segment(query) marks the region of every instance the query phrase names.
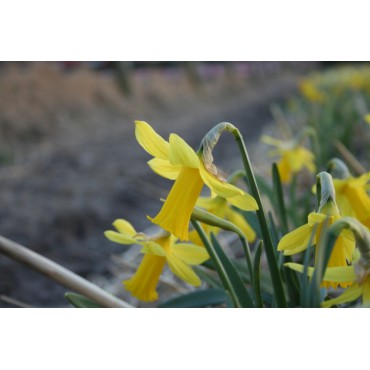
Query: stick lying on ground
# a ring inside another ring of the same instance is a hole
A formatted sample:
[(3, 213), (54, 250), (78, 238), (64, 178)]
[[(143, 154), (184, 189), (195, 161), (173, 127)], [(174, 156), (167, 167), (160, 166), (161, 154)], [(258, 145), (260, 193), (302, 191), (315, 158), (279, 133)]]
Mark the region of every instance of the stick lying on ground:
[(78, 275), (56, 263), (40, 255), (33, 251), (4, 237), (0, 236), (0, 253), (4, 254), (13, 259), (25, 264), (59, 283), (67, 288), (79, 293), (85, 296), (103, 307), (118, 308), (123, 307), (125, 308), (134, 307), (126, 302), (119, 299)]

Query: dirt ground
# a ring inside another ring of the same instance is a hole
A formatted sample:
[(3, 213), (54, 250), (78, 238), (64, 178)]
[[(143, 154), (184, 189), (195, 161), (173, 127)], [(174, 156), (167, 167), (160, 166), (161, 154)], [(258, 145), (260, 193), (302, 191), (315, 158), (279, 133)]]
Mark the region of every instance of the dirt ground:
[[(106, 240), (102, 231), (109, 229), (116, 218), (125, 218), (132, 222), (138, 230), (145, 230), (151, 227), (146, 215), (154, 216), (160, 207), (160, 198), (166, 195), (172, 183), (152, 173), (145, 163), (150, 159), (135, 140), (133, 120), (147, 120), (164, 138), (174, 131), (196, 149), (204, 134), (217, 123), (227, 120), (237, 126), (244, 136), (253, 163), (258, 167), (259, 159), (253, 155), (262, 127), (272, 122), (269, 106), (273, 102), (281, 102), (295, 90), (298, 79), (313, 66), (305, 65), (288, 68), (277, 66), (256, 76), (249, 76), (237, 69), (230, 71), (204, 70), (201, 84), (192, 84), (180, 68), (143, 68), (134, 72), (131, 78), (133, 96), (126, 96), (119, 90), (113, 74), (108, 71), (98, 72), (83, 68), (72, 71), (65, 71), (55, 64), (36, 63), (28, 65), (8, 65), (0, 68), (0, 234), (34, 250), (100, 285), (134, 304), (139, 304), (123, 290), (120, 281), (132, 274), (138, 256), (136, 252)], [(67, 289), (0, 254), (0, 296), (12, 298), (36, 307), (69, 307), (63, 296)], [(236, 147), (226, 133), (215, 150), (216, 164), (230, 172), (241, 167)], [(163, 282), (178, 291), (187, 288), (176, 282), (166, 281), (166, 275)], [(1, 299), (0, 307), (16, 307)]]

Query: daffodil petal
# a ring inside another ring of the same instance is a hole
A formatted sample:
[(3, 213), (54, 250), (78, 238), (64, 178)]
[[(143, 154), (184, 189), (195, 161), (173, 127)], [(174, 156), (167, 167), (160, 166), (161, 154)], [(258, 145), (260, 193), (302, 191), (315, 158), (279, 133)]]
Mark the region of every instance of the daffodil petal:
[(183, 166), (177, 165), (172, 165), (168, 160), (157, 158), (153, 158), (152, 160), (148, 161), (148, 165), (153, 171), (161, 176), (171, 180), (175, 180), (177, 177), (182, 167)]
[(129, 236), (133, 236), (137, 234), (137, 232), (133, 226), (132, 225), (132, 224), (127, 221), (123, 219), (116, 219), (113, 223), (113, 225), (118, 231), (119, 232), (123, 234), (127, 234)]
[[(298, 253), (304, 250), (309, 246), (308, 244), (311, 236), (312, 230), (312, 225), (306, 224), (302, 226), (283, 236), (278, 245), (278, 251), (284, 251), (284, 254), (288, 255), (292, 254), (288, 252), (295, 250), (294, 253)], [(313, 243), (315, 242), (313, 239)]]
[[(347, 266), (345, 267), (331, 267), (326, 269), (324, 277), (324, 281), (345, 282), (356, 281), (356, 275), (353, 266)], [(296, 263), (285, 263), (284, 265), (298, 272), (303, 273), (304, 269), (303, 265)], [(308, 267), (307, 276), (312, 277), (314, 271), (314, 267)]]
[(202, 247), (190, 244), (183, 243), (179, 243), (172, 246), (171, 250), (174, 255), (190, 265), (197, 265), (202, 263), (209, 259), (209, 255), (204, 247)]
[(134, 238), (126, 234), (122, 234), (114, 231), (108, 230), (110, 231), (105, 231), (104, 234), (108, 239), (116, 243), (128, 245), (133, 244), (139, 244), (139, 242)]
[[(289, 263), (284, 263), (284, 267), (285, 266), (293, 270), (298, 272), (303, 273), (304, 270), (304, 266), (300, 264), (296, 263), (288, 262)], [(310, 277), (312, 277), (314, 270), (314, 268), (312, 267), (308, 267), (307, 271), (307, 275)]]
[(281, 159), (277, 165), (278, 170), (280, 178), (282, 183), (286, 183), (285, 184), (290, 182), (292, 177), (292, 170), (290, 166), (290, 164), (286, 156), (283, 155)]
[(307, 167), (310, 172), (314, 172), (315, 171), (315, 167), (313, 162), (314, 158), (314, 155), (308, 150), (303, 147), (296, 147), (298, 148), (294, 149), (289, 157), (290, 162), (290, 166), (292, 167), (293, 172), (298, 172), (301, 168), (306, 167)]
[(180, 165), (192, 168), (199, 168), (199, 163), (200, 161), (194, 150), (185, 142), (182, 138), (175, 134), (171, 134), (169, 140), (170, 145), (169, 158), (171, 164), (176, 165)]
[(360, 297), (363, 291), (363, 288), (357, 283), (355, 283), (352, 285), (344, 291), (341, 295), (336, 298), (325, 301), (321, 304), (321, 306), (326, 308), (336, 304), (339, 304), (347, 302), (351, 302), (355, 300)]
[(170, 270), (177, 276), (183, 280), (191, 285), (196, 286), (200, 286), (201, 282), (199, 278), (195, 273), (190, 266), (174, 255), (169, 253), (167, 256), (167, 260)]
[(356, 275), (353, 266), (348, 266), (342, 267), (338, 266), (340, 267), (331, 267), (326, 269), (323, 280), (328, 281), (332, 281), (342, 283), (351, 282), (356, 280)]
[(277, 147), (281, 147), (283, 142), (280, 140), (279, 140), (267, 135), (262, 135), (260, 140), (264, 143), (270, 145)]
[(370, 114), (366, 114), (364, 117), (364, 121), (369, 124), (370, 124)]
[(202, 162), (199, 171), (201, 176), (205, 184), (213, 191), (218, 195), (227, 199), (233, 197), (244, 194), (242, 190), (229, 183), (222, 181), (207, 171)]
[(243, 210), (248, 211), (258, 210), (258, 205), (255, 199), (249, 194), (244, 192), (242, 195), (238, 195), (234, 197), (228, 198), (228, 201), (233, 205), (238, 208)]
[(169, 143), (163, 139), (160, 135), (157, 134), (149, 124), (143, 121), (135, 121), (135, 135), (137, 140), (142, 147), (150, 154), (155, 157), (163, 159), (168, 159), (169, 151)]
[(199, 236), (198, 232), (196, 230), (192, 230), (188, 232), (189, 240), (189, 241), (194, 244), (199, 246), (203, 246), (204, 248), (204, 245), (200, 237)]
[(225, 203), (227, 202), (225, 198), (223, 198), (215, 196), (216, 197), (199, 197), (196, 204), (199, 207), (206, 210), (209, 210), (221, 207), (222, 207), (227, 204)]
[(148, 241), (143, 244), (143, 247), (140, 252), (146, 254), (150, 254), (160, 256), (166, 257), (166, 253), (162, 246), (161, 246), (153, 241)]
[(308, 224), (313, 225), (317, 223), (320, 223), (325, 221), (328, 217), (327, 215), (320, 213), (315, 212), (311, 212), (308, 216)]
[(256, 237), (256, 233), (241, 214), (237, 211), (229, 208), (226, 212), (226, 217), (229, 221), (233, 223), (241, 229), (249, 242), (253, 242), (254, 241)]
[(336, 202), (342, 216), (356, 217), (355, 213), (350, 201), (349, 200), (345, 195), (338, 191), (337, 192), (337, 188), (335, 188), (336, 194)]
[(362, 301), (363, 299), (363, 304), (367, 304), (370, 303), (370, 280), (368, 276), (367, 278), (363, 285), (363, 294)]

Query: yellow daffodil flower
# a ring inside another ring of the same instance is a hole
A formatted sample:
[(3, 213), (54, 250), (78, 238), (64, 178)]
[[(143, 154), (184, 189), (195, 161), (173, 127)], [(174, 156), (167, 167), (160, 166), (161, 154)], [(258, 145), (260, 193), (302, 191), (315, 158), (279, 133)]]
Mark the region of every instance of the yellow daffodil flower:
[(276, 147), (276, 150), (271, 151), (270, 155), (274, 156), (276, 155), (281, 157), (281, 158), (277, 165), (282, 183), (288, 183), (291, 181), (292, 175), (300, 171), (304, 168), (307, 168), (311, 173), (315, 173), (314, 156), (312, 152), (300, 145), (298, 141), (293, 139), (294, 140), (283, 141), (276, 139), (266, 135), (262, 135), (261, 141), (265, 143)]
[(370, 125), (370, 113), (366, 114), (364, 117), (364, 121), (368, 124)]
[[(367, 305), (370, 304), (370, 276), (369, 272), (364, 276), (362, 280), (358, 280), (355, 270), (355, 266), (349, 266), (338, 269), (333, 275), (332, 270), (328, 268), (328, 274), (332, 274), (332, 279), (338, 279), (339, 276), (349, 278), (353, 281), (352, 285), (344, 291), (341, 295), (337, 297), (323, 302), (321, 306), (326, 308), (338, 304), (355, 301), (360, 297), (362, 297), (362, 303)], [(329, 275), (325, 275), (325, 277), (329, 279)]]
[[(227, 199), (216, 195), (217, 196), (211, 197), (200, 197), (196, 203), (197, 207), (201, 208), (214, 215), (221, 218), (231, 222), (241, 229), (249, 242), (253, 242), (256, 238), (256, 234), (252, 227), (248, 223), (242, 215), (237, 210), (233, 209), (230, 203), (228, 203)], [(189, 233), (190, 240), (194, 243), (198, 245), (203, 245), (196, 231), (194, 230)], [(216, 227), (204, 224), (202, 224), (204, 231), (209, 235), (211, 231), (217, 234), (220, 229)]]
[(197, 265), (202, 263), (209, 258), (207, 251), (202, 247), (187, 243), (176, 243), (176, 238), (172, 235), (166, 232), (153, 237), (149, 237), (142, 233), (137, 233), (133, 226), (127, 221), (122, 219), (117, 219), (113, 224), (117, 231), (110, 230), (105, 232), (105, 236), (110, 240), (117, 243), (126, 245), (137, 244), (142, 246), (141, 252), (144, 256), (136, 272), (132, 278), (123, 282), (126, 289), (131, 292), (133, 296), (144, 301), (153, 301), (159, 298), (156, 287), (163, 269), (167, 263), (171, 271), (180, 278), (191, 285), (198, 286), (202, 283), (191, 267), (191, 265)]
[[(355, 268), (352, 264), (351, 266), (333, 267), (328, 267), (325, 272), (324, 277), (324, 281), (331, 281), (337, 283), (339, 282), (341, 286), (346, 286), (348, 287), (341, 295), (336, 298), (325, 301), (320, 305), (323, 307), (331, 307), (332, 305), (339, 304), (356, 300), (362, 295), (363, 303), (370, 303), (370, 277), (367, 276), (361, 283), (357, 282), (357, 277), (355, 272)], [(301, 273), (304, 271), (304, 266), (296, 263), (286, 263), (283, 265)], [(309, 266), (307, 273), (308, 277), (312, 277), (315, 269)]]
[[(284, 252), (284, 255), (292, 255), (300, 252), (308, 248), (310, 239), (312, 235), (314, 226), (317, 225), (317, 229), (312, 239), (312, 245), (318, 245), (322, 236), (322, 231), (323, 223), (328, 219), (328, 227), (336, 221), (341, 218), (338, 210), (335, 204), (330, 204), (322, 209), (321, 212), (313, 212), (308, 215), (308, 223), (285, 235), (280, 241), (278, 245), (278, 250)], [(351, 260), (353, 252), (355, 248), (355, 240), (352, 233), (347, 230), (343, 230), (337, 239), (327, 266), (332, 267), (347, 266)], [(323, 287), (331, 287), (336, 288), (338, 284), (342, 287), (347, 287), (349, 283), (338, 281), (329, 281), (323, 280)], [(315, 260), (317, 256), (318, 250), (316, 247)]]
[(313, 81), (308, 79), (302, 80), (299, 87), (302, 94), (308, 101), (315, 103), (321, 103), (325, 101), (325, 95), (318, 89)]
[(336, 201), (339, 209), (342, 216), (349, 216), (357, 219), (369, 228), (370, 226), (370, 198), (367, 190), (367, 186), (370, 180), (370, 172), (358, 177), (349, 176), (344, 179), (333, 179), (336, 195)]
[[(356, 275), (355, 268), (354, 266), (348, 266), (346, 267), (342, 267), (340, 270), (336, 271), (336, 275), (331, 278), (336, 278), (340, 275), (343, 276), (348, 275), (354, 283), (348, 288), (339, 296), (335, 298), (323, 302), (321, 306), (327, 308), (337, 304), (340, 304), (357, 300), (360, 296), (362, 298), (362, 302), (365, 306), (370, 304), (370, 275), (368, 272), (363, 279), (359, 281)], [(329, 274), (332, 272), (328, 268)]]
[[(325, 272), (324, 277), (325, 281), (340, 282), (344, 285), (349, 286), (342, 294), (335, 298), (325, 301), (320, 305), (323, 307), (330, 307), (334, 305), (355, 301), (360, 297), (362, 297), (362, 303), (367, 305), (370, 304), (370, 272), (369, 268), (363, 268), (360, 259), (360, 255), (357, 249), (353, 252), (353, 260), (354, 264), (350, 266), (334, 267), (328, 267)], [(286, 263), (284, 265), (294, 270), (302, 273), (304, 269), (304, 266), (296, 263)], [(308, 277), (312, 277), (315, 269), (309, 266), (307, 273)]]
[(189, 235), (188, 231), (191, 214), (194, 207), (204, 185), (208, 186), (213, 192), (222, 197), (227, 199), (230, 203), (243, 210), (254, 210), (258, 209), (257, 203), (253, 197), (210, 171), (204, 164), (200, 153), (196, 153), (185, 141), (175, 134), (171, 134), (168, 141), (166, 141), (154, 131), (150, 125), (142, 121), (135, 121), (136, 127), (135, 134), (140, 145), (150, 154), (155, 158), (147, 163), (155, 172), (169, 179), (176, 180), (163, 205), (156, 217), (149, 219), (182, 240), (189, 240)]

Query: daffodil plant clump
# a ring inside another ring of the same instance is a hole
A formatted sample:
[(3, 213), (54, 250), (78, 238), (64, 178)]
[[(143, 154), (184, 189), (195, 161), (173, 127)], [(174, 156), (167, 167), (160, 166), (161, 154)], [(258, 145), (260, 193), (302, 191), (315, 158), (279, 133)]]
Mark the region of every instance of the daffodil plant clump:
[[(337, 76), (330, 74), (316, 75), (303, 81), (301, 85), (301, 96), (283, 113), (287, 119), (281, 123), (285, 139), (263, 135), (260, 143), (268, 147), (273, 158), (271, 180), (258, 178), (255, 174), (242, 135), (232, 123), (219, 123), (206, 133), (196, 151), (174, 132), (166, 139), (160, 136), (148, 122), (135, 121), (135, 135), (139, 144), (148, 154), (148, 168), (173, 183), (165, 199), (158, 202), (158, 213), (146, 215), (149, 223), (157, 226), (157, 233), (149, 236), (134, 227), (125, 216), (114, 221), (112, 230), (105, 231), (105, 235), (110, 241), (124, 245), (136, 245), (143, 256), (136, 273), (123, 282), (123, 288), (139, 300), (146, 302), (157, 302), (157, 307), (329, 307), (366, 306), (370, 304), (370, 174), (361, 162), (367, 155), (364, 147), (359, 161), (347, 145), (352, 137), (343, 142), (343, 135), (353, 135), (334, 120), (342, 115), (353, 120), (345, 125), (359, 125), (364, 132), (368, 129), (367, 95), (370, 91), (370, 73), (367, 69), (358, 71), (340, 70)], [(214, 163), (212, 152), (223, 134), (232, 135), (239, 150), (244, 168), (225, 177)], [(194, 287), (187, 292), (165, 300), (157, 294), (161, 275), (167, 267), (177, 278)], [(289, 126), (289, 119), (297, 117), (298, 111), (306, 120), (295, 134)], [(352, 100), (352, 105), (337, 107), (336, 104), (345, 104), (347, 98)], [(77, 306), (83, 306), (80, 295), (79, 305), (75, 304), (76, 296), (68, 299)]]

